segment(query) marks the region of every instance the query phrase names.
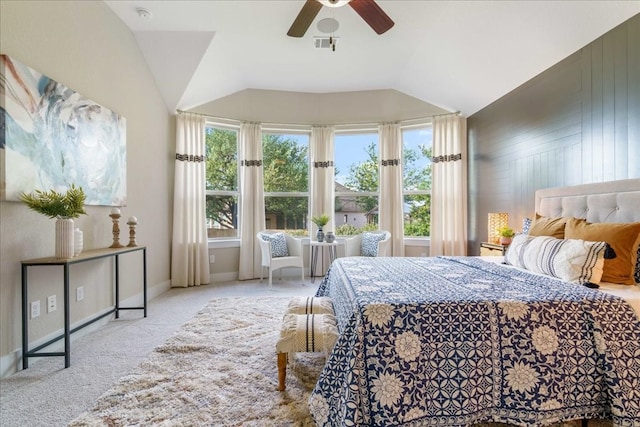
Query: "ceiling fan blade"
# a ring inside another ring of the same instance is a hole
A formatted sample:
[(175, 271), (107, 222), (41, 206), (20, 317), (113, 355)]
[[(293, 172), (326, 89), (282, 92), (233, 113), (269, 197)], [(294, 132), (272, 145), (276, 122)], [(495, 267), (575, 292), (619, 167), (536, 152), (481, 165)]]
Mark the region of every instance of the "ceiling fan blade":
[(374, 0), (351, 0), (349, 4), (377, 34), (383, 34), (395, 25), (391, 19)]
[(322, 4), (315, 0), (306, 0), (306, 1), (287, 33), (288, 36), (295, 37), (303, 37), (307, 30), (322, 7)]

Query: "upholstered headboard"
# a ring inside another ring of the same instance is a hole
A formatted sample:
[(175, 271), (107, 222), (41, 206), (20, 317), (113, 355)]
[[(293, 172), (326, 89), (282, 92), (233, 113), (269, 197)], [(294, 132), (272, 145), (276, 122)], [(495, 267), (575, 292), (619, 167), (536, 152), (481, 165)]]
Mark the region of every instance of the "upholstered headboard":
[(538, 214), (547, 217), (570, 217), (583, 218), (592, 223), (599, 222), (617, 223), (640, 222), (640, 179), (630, 179), (602, 183), (586, 184), (569, 187), (552, 188), (539, 190), (535, 192), (535, 209)]

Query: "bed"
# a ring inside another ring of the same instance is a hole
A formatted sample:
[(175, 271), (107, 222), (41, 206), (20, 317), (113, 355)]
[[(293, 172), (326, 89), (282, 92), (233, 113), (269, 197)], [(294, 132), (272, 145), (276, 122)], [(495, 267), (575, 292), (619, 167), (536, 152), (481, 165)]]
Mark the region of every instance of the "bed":
[[(639, 286), (603, 284), (599, 290), (473, 257), (393, 258), (353, 258), (340, 258), (332, 264), (316, 295), (332, 297), (340, 334), (309, 400), (309, 409), (318, 426), (461, 426), (487, 422), (501, 422), (525, 426), (549, 425), (564, 420), (605, 418), (620, 426), (640, 426), (640, 314), (632, 307), (640, 298)], [(640, 222), (640, 179), (537, 191), (535, 212), (546, 217), (577, 217), (596, 223)]]

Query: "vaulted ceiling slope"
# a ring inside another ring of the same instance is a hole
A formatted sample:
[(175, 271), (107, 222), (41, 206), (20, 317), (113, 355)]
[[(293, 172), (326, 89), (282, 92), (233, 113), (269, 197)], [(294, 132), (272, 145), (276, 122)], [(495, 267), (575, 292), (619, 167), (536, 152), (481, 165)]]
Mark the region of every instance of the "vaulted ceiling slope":
[[(382, 0), (376, 1), (396, 24), (386, 33), (378, 35), (349, 7), (333, 8), (323, 7), (302, 39), (285, 35), (305, 0), (158, 1), (116, 0), (105, 2), (132, 31), (164, 97), (169, 110), (190, 109), (248, 89), (324, 94), (337, 92), (394, 90), (446, 110), (471, 115), (636, 14), (640, 13), (640, 1), (452, 1)], [(341, 26), (332, 36), (339, 37), (336, 50), (314, 48), (313, 37), (326, 35), (317, 30), (317, 21), (329, 17), (335, 18)], [(137, 11), (141, 7), (151, 12), (151, 19), (141, 18)]]

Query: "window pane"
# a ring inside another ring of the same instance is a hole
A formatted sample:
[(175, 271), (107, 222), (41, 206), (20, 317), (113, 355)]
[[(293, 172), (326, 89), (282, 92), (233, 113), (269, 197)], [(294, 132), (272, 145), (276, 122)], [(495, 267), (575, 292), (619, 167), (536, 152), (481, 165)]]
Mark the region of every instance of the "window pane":
[(238, 176), (237, 155), (238, 151), (237, 140), (237, 132), (233, 130), (229, 130), (207, 127), (206, 130), (206, 155), (207, 159), (206, 168), (206, 190), (215, 190), (238, 191)]
[(336, 235), (342, 236), (359, 234), (365, 231), (378, 230), (378, 200), (377, 196), (358, 196), (355, 191), (351, 194), (347, 193), (336, 197), (335, 204), (335, 227)]
[(353, 235), (378, 228), (378, 186), (379, 178), (378, 155), (378, 132), (369, 133), (349, 134), (336, 134), (334, 151), (335, 155), (335, 190), (336, 194), (335, 205), (335, 226), (336, 235)]
[(403, 167), (404, 191), (413, 190), (431, 190), (431, 179), (432, 135), (432, 127), (412, 129), (402, 131), (403, 141)]
[(378, 133), (351, 134), (336, 134), (334, 151), (336, 175), (335, 179), (336, 183), (336, 192), (342, 186), (350, 190), (358, 191), (377, 192), (379, 175), (378, 168)]
[(430, 236), (430, 215), (432, 166), (431, 162), (432, 152), (432, 127), (427, 127), (403, 130), (403, 162), (404, 206), (404, 236)]
[(207, 229), (209, 238), (223, 238), (238, 237), (238, 200), (237, 196), (229, 196), (207, 195), (206, 202)]
[(308, 202), (308, 197), (304, 196), (265, 196), (265, 207), (266, 229), (286, 230), (290, 234), (296, 236), (304, 236), (308, 235), (307, 226)]
[(237, 131), (212, 127), (208, 126), (205, 131), (206, 143), (206, 208), (208, 238), (238, 238), (238, 156)]
[(309, 134), (263, 134), (264, 184), (264, 189), (265, 193), (274, 192), (308, 192), (308, 156)]
[(421, 237), (430, 236), (430, 206), (431, 194), (425, 195), (405, 195), (404, 198), (405, 213), (404, 224), (404, 236), (419, 236)]

